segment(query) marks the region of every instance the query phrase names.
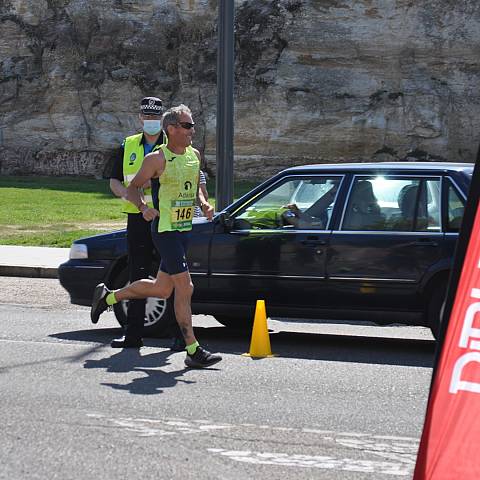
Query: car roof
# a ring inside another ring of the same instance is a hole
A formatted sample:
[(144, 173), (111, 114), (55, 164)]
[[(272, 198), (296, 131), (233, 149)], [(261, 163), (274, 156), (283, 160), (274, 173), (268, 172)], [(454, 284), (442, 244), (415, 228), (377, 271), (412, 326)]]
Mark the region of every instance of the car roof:
[(347, 170), (352, 172), (370, 170), (421, 170), (425, 171), (432, 170), (436, 171), (440, 170), (445, 171), (464, 171), (469, 172), (473, 171), (474, 163), (433, 162), (366, 162), (364, 163), (358, 162), (356, 163), (343, 163), (321, 164), (316, 164), (291, 167), (283, 171), (293, 173), (306, 173), (319, 172), (327, 170), (334, 170), (342, 171)]

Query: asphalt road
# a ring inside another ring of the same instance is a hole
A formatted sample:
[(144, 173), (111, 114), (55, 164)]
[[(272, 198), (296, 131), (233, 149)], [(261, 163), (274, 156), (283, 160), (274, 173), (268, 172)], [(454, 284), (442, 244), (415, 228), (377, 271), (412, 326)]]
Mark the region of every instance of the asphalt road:
[(103, 315), (97, 327), (89, 324), (88, 309), (70, 305), (57, 280), (0, 277), (1, 298), (0, 303), (0, 479), (117, 479), (126, 477), (148, 479), (364, 479), (411, 478), (424, 416), (435, 346), (428, 331), (422, 328), (355, 326), (348, 325), (269, 322), (271, 344), (276, 358), (256, 360), (240, 355), (248, 350), (249, 339), (229, 332), (210, 317), (195, 316), (196, 331), (203, 345), (224, 355), (224, 360), (212, 369), (200, 371), (184, 369), (184, 353), (170, 353), (167, 339), (147, 339), (142, 351), (113, 351), (108, 342), (120, 333), (112, 314)]

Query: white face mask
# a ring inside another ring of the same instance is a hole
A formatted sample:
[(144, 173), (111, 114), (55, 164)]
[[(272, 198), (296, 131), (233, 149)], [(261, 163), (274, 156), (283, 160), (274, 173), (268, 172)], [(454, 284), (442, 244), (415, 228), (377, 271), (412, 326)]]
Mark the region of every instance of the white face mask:
[(146, 134), (151, 135), (155, 135), (159, 133), (161, 129), (161, 124), (160, 120), (143, 120), (143, 130)]

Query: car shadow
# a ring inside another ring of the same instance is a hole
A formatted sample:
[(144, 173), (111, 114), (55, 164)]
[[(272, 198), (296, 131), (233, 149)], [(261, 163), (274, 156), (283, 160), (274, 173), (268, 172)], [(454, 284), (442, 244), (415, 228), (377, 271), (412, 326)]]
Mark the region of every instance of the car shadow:
[[(277, 357), (316, 360), (421, 367), (429, 368), (433, 366), (436, 345), (434, 341), (430, 340), (366, 336), (342, 335), (317, 333), (276, 331), (269, 334), (272, 351)], [(195, 332), (203, 346), (209, 350), (222, 353), (237, 354), (247, 353), (250, 345), (250, 333), (239, 332), (220, 326), (216, 327), (195, 327)], [(57, 333), (49, 336), (60, 339), (103, 343), (107, 344), (114, 338), (121, 335), (121, 329), (90, 329), (85, 330)], [(164, 338), (144, 338), (144, 345), (150, 347), (169, 348), (171, 340)], [(168, 355), (173, 352), (162, 352)], [(159, 363), (151, 365), (158, 367)]]
[(108, 345), (112, 339), (117, 338), (123, 335), (122, 329), (120, 328), (99, 328), (84, 330), (79, 330), (55, 333), (49, 335), (49, 337), (64, 340), (93, 342)]
[[(436, 345), (434, 341), (430, 340), (382, 337), (345, 335), (284, 331), (276, 331), (269, 334), (272, 353), (279, 357), (288, 358), (300, 358), (310, 360), (320, 360), (338, 362), (346, 362), (421, 367), (433, 367)], [(248, 352), (250, 341), (250, 333), (236, 333), (223, 327), (215, 327), (211, 328), (197, 327), (195, 333), (214, 350), (236, 354)], [(230, 351), (226, 348), (230, 345)]]

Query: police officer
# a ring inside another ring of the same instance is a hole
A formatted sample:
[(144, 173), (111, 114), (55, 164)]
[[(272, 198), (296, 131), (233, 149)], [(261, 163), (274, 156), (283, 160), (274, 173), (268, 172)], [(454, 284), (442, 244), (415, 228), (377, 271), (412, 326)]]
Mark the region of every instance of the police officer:
[[(161, 127), (161, 121), (163, 110), (161, 99), (156, 97), (146, 97), (141, 100), (139, 118), (143, 127), (143, 131), (127, 137), (122, 144), (121, 152), (116, 156), (110, 178), (110, 188), (115, 195), (123, 199), (123, 212), (128, 214), (127, 225), (128, 269), (130, 282), (144, 278), (148, 278), (151, 273), (153, 259), (152, 254), (154, 247), (151, 236), (151, 227), (150, 222), (144, 220), (141, 212), (130, 202), (126, 200), (127, 187), (142, 165), (144, 156), (151, 152), (156, 146), (163, 144), (163, 133)], [(124, 337), (112, 341), (110, 345), (114, 348), (138, 348), (143, 345), (142, 338), (146, 299), (128, 301), (127, 320)], [(149, 182), (143, 186), (141, 193), (146, 204), (152, 206), (151, 188)]]

